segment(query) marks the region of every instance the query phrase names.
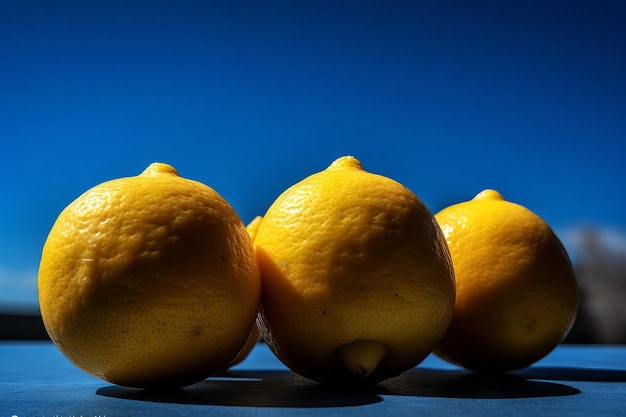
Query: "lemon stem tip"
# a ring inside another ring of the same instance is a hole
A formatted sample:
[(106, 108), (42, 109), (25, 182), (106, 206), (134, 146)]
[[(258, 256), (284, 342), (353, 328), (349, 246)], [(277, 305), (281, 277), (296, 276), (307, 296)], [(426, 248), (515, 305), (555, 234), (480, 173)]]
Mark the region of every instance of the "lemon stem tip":
[(476, 195), (473, 199), (474, 200), (487, 200), (485, 199), (494, 200), (504, 200), (503, 196), (497, 191), (492, 189), (485, 189)]
[(363, 378), (367, 378), (378, 366), (387, 354), (387, 347), (377, 341), (365, 340), (359, 340), (343, 345), (337, 349), (337, 353), (342, 364), (348, 371), (357, 376)]
[(157, 162), (153, 162), (143, 171), (141, 175), (148, 176), (152, 176), (162, 174), (168, 174), (179, 175), (176, 169), (172, 166), (168, 164), (164, 163)]
[(341, 169), (350, 168), (363, 169), (359, 160), (353, 156), (349, 155), (345, 156), (339, 158), (332, 162), (328, 169)]

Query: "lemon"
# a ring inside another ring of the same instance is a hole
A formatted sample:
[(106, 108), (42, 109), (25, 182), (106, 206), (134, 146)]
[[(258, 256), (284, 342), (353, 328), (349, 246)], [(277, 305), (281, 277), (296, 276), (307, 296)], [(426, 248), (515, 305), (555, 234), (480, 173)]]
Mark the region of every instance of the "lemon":
[(257, 233), (263, 218), (261, 217), (263, 216), (256, 216), (246, 227), (247, 232), (249, 233), (250, 237), (253, 242), (256, 238)]
[(261, 308), (258, 322), (265, 341), (278, 358), (293, 371), (307, 378), (322, 382), (357, 381), (376, 382), (397, 375), (421, 362), (438, 343), (449, 323), (453, 312), (455, 293), (453, 270), (445, 239), (430, 211), (413, 192), (392, 179), (365, 171), (357, 159), (348, 156), (337, 159), (327, 169), (306, 178), (283, 192), (265, 213), (254, 241), (263, 282)]
[(472, 370), (505, 371), (526, 367), (544, 357), (562, 341), (574, 321), (579, 300), (577, 283), (567, 254), (558, 238), (544, 220), (523, 206), (507, 201), (495, 190), (484, 190), (472, 200), (449, 206), (435, 215), (446, 237), (452, 257), (456, 277), (457, 293), (454, 316), (447, 332), (435, 352), (443, 358)]
[(38, 277), (40, 309), (46, 329), (51, 339), (63, 354), (78, 367), (109, 382), (132, 387), (183, 386), (197, 382), (226, 368), (242, 349), (249, 337), (258, 311), (260, 295), (260, 275), (251, 240), (243, 224), (233, 209), (219, 194), (204, 184), (180, 177), (172, 166), (155, 162), (138, 176), (112, 180), (93, 187), (64, 209), (52, 227), (43, 248)]
[[(244, 361), (248, 357), (250, 353), (260, 340), (260, 332), (258, 327), (255, 322), (255, 324), (248, 339), (248, 340), (242, 350), (234, 360), (230, 363), (229, 367), (234, 366)], [(246, 227), (246, 229), (251, 238), (252, 241), (254, 241), (259, 226), (263, 217), (257, 215)]]

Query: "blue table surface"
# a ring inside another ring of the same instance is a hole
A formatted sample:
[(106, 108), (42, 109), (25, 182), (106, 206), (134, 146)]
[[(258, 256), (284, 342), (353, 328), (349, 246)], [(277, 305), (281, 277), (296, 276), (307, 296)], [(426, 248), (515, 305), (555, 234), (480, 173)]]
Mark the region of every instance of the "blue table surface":
[(0, 417), (32, 417), (199, 416), (323, 416), (352, 415), (361, 417), (376, 416), (535, 415), (626, 416), (626, 346), (560, 346), (548, 356), (529, 368), (500, 376), (479, 375), (448, 364), (432, 355), (417, 367), (375, 386), (356, 390), (331, 388), (308, 381), (285, 368), (263, 344), (257, 345), (245, 361), (225, 373), (173, 393), (156, 393), (116, 386), (91, 376), (75, 367), (49, 342), (9, 342), (0, 342)]

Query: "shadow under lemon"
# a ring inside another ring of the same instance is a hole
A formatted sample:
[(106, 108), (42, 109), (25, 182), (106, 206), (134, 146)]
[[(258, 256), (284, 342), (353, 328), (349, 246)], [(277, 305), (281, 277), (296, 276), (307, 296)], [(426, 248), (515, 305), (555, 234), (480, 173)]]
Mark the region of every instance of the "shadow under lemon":
[[(580, 394), (579, 390), (567, 385), (550, 381), (529, 379), (538, 376), (551, 376), (559, 380), (558, 370), (538, 369), (534, 374), (532, 369), (518, 374), (485, 374), (462, 370), (444, 370), (428, 368), (416, 368), (375, 385), (331, 385), (314, 382), (287, 370), (265, 371), (229, 371), (188, 387), (169, 391), (157, 391), (114, 386), (103, 387), (97, 390), (98, 395), (137, 401), (224, 406), (298, 408), (318, 408), (359, 406), (377, 403), (393, 396), (468, 399), (511, 399), (570, 396)], [(567, 370), (564, 379), (578, 380), (575, 375), (577, 371), (584, 372), (579, 378), (594, 378), (581, 370)], [(615, 380), (615, 375), (601, 375)], [(626, 371), (621, 376), (625, 380)]]

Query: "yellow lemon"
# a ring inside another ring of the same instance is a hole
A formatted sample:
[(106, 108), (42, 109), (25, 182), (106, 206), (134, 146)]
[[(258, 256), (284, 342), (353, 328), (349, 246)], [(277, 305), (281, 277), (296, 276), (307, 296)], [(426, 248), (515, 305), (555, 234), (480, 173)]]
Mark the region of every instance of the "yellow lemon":
[(250, 236), (253, 243), (256, 238), (257, 233), (263, 218), (261, 217), (263, 216), (256, 216), (246, 227), (246, 229)]
[(341, 157), (325, 170), (310, 176), (286, 190), (269, 208), (260, 224), (255, 241), (257, 256), (262, 275), (262, 298), (259, 324), (265, 341), (281, 361), (298, 374), (320, 382), (358, 381), (377, 382), (396, 375), (418, 364), (430, 353), (442, 336), (452, 316), (455, 296), (453, 269), (444, 237), (431, 213), (413, 192), (392, 179), (365, 171), (354, 157)]
[(450, 326), (436, 352), (441, 357), (472, 370), (505, 371), (526, 367), (545, 356), (560, 343), (573, 323), (578, 305), (578, 287), (568, 256), (557, 236), (541, 218), (523, 206), (507, 201), (495, 190), (485, 190), (469, 201), (450, 206), (435, 215), (446, 237), (452, 257), (456, 277), (457, 295), (454, 315)]
[(138, 387), (189, 385), (225, 369), (246, 344), (255, 320), (260, 300), (260, 276), (251, 240), (243, 224), (231, 206), (211, 188), (201, 183), (180, 177), (174, 168), (166, 164), (154, 163), (138, 176), (108, 181), (88, 190), (63, 210), (54, 224), (43, 247), (38, 280), (41, 313), (50, 338), (67, 358), (81, 369), (115, 384)]
[[(258, 326), (255, 324), (250, 335), (246, 344), (242, 350), (229, 366), (230, 367), (234, 366), (242, 362), (247, 358), (250, 353), (260, 340), (260, 332)], [(254, 242), (258, 228), (261, 222), (262, 218), (261, 216), (257, 216), (245, 227), (250, 236), (252, 241)]]
[(258, 327), (255, 323), (245, 345), (233, 361), (229, 364), (229, 368), (238, 364), (244, 361), (260, 340), (260, 332)]

